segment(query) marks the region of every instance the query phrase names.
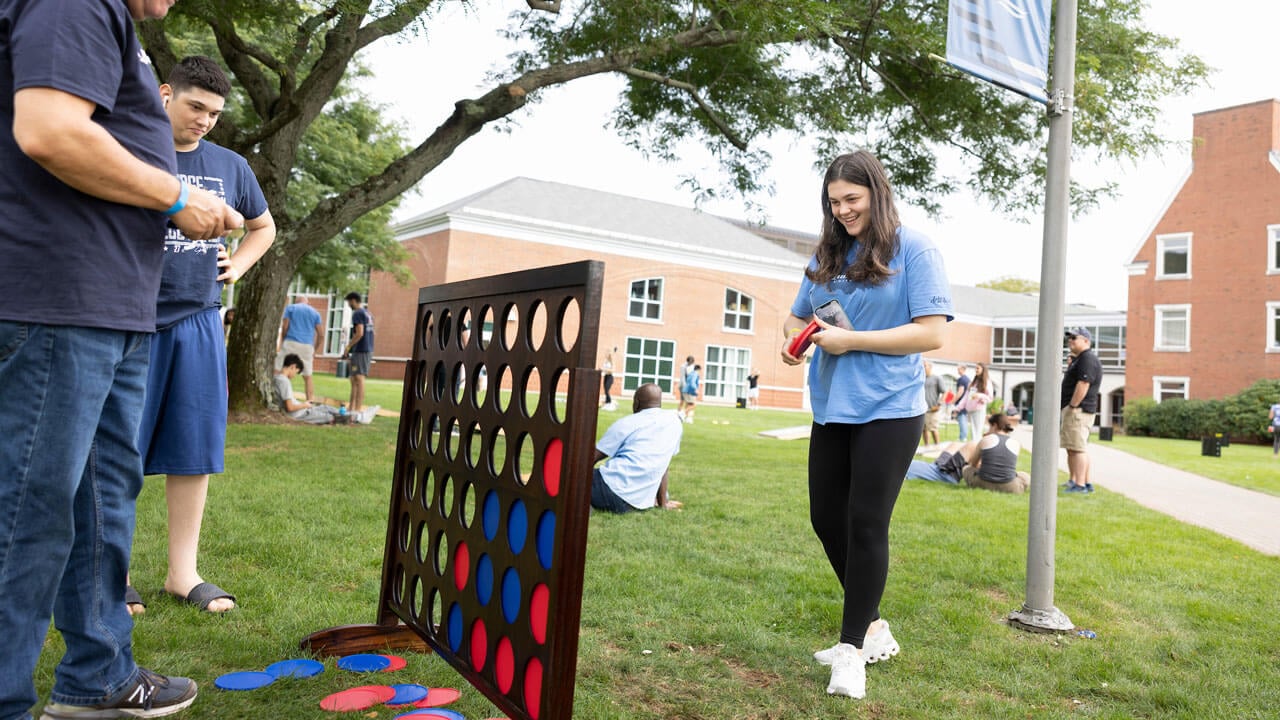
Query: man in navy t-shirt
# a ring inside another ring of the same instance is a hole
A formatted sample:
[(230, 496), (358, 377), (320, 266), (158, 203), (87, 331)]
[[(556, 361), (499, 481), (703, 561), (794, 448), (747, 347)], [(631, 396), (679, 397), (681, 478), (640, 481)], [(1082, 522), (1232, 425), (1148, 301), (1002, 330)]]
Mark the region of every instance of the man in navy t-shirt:
[(241, 225), (244, 219), (216, 195), (184, 184), (177, 176), (171, 135), (146, 54), (139, 44), (133, 21), (165, 15), (173, 0), (102, 0), (96, 1), (0, 0), (0, 218), (0, 394), (6, 405), (0, 415), (0, 621), (0, 717), (28, 719), (37, 698), (33, 676), (52, 616), (66, 646), (43, 718), (168, 715), (192, 704), (196, 685), (186, 678), (166, 677), (138, 667), (132, 653), (132, 622), (122, 602), (143, 465), (136, 447), (161, 271), (165, 215), (192, 238), (213, 238)]
[(349, 406), (350, 412), (359, 412), (363, 409), (364, 397), (364, 378), (369, 374), (374, 347), (374, 328), (372, 315), (361, 305), (362, 299), (358, 292), (349, 292), (345, 298), (349, 306), (353, 310), (351, 335), (343, 357), (350, 357), (350, 374), (351, 392)]
[[(189, 185), (215, 193), (245, 217), (246, 234), (230, 256), (222, 238), (197, 241), (171, 225), (167, 230), (146, 399), (138, 439), (146, 475), (165, 474), (168, 529), (168, 567), (164, 592), (209, 612), (223, 612), (234, 607), (236, 598), (216, 585), (204, 581), (197, 569), (199, 539), (210, 474), (223, 472), (227, 413), (227, 369), (220, 308), (223, 282), (236, 282), (274, 242), (275, 226), (259, 185), (243, 156), (203, 139), (219, 119), (231, 86), (223, 70), (210, 58), (192, 55), (175, 64), (159, 93), (170, 121), (180, 177)], [(123, 597), (134, 614), (143, 611), (142, 597), (129, 587)]]

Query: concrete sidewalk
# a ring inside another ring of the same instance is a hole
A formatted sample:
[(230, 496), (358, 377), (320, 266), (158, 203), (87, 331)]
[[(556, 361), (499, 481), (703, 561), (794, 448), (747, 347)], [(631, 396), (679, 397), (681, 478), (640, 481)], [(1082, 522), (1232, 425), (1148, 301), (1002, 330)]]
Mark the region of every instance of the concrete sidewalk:
[[(1280, 556), (1280, 497), (1238, 487), (1149, 461), (1115, 449), (1106, 442), (1098, 441), (1096, 435), (1090, 440), (1089, 453), (1093, 467), (1094, 484), (1126, 496), (1145, 506), (1167, 514), (1179, 520), (1211, 530), (1269, 555)], [(1025, 448), (1031, 449), (1033, 428), (1020, 425), (1013, 434)], [(1069, 502), (1084, 498), (1061, 494), (1058, 502)], [(1061, 470), (1067, 471), (1065, 451), (1059, 450)]]

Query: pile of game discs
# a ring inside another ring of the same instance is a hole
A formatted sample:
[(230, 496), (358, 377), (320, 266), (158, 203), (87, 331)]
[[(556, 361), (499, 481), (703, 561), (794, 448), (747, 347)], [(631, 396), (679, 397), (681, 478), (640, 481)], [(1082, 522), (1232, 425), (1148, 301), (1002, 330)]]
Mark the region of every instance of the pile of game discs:
[[(457, 700), (462, 694), (455, 688), (430, 688), (417, 684), (393, 684), (389, 685), (363, 685), (331, 694), (320, 701), (321, 709), (337, 712), (353, 712), (366, 710), (381, 705), (413, 708), (394, 717), (415, 720), (465, 720), (465, 716), (459, 712), (441, 707)], [(244, 691), (259, 689), (285, 678), (309, 678), (325, 671), (324, 663), (309, 659), (291, 659), (273, 663), (261, 671), (240, 671), (224, 674), (213, 682), (221, 690)], [(404, 658), (392, 655), (358, 654), (338, 658), (337, 668), (357, 673), (391, 672), (404, 668), (407, 664)]]

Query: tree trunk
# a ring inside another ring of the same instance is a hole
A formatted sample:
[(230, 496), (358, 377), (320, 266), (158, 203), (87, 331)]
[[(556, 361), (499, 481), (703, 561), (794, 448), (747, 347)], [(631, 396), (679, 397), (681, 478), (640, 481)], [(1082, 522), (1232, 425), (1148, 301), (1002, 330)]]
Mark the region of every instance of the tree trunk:
[(235, 303), (236, 313), (229, 340), (228, 357), (229, 409), (233, 415), (258, 414), (272, 406), (272, 375), (281, 316), (286, 305), (288, 288), (297, 268), (298, 260), (277, 245), (268, 251), (237, 286)]

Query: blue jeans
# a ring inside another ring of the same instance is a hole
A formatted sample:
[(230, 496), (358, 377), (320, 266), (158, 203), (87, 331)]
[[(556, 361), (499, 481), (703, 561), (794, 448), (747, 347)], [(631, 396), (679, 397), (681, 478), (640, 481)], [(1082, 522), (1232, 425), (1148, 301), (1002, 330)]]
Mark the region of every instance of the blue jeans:
[(150, 334), (0, 321), (0, 495), (0, 639), (0, 718), (24, 718), (38, 699), (32, 678), (52, 615), (67, 648), (56, 670), (52, 701), (85, 706), (102, 702), (135, 680), (137, 669), (131, 650), (132, 621), (122, 601), (135, 521), (135, 503), (142, 486), (142, 463), (136, 444), (149, 360)]
[(956, 420), (957, 420), (959, 427), (959, 442), (963, 443), (968, 441), (970, 432), (969, 434), (968, 412), (961, 410), (957, 412)]

